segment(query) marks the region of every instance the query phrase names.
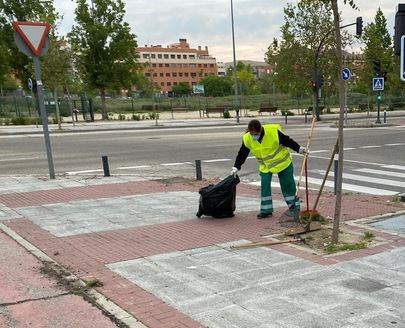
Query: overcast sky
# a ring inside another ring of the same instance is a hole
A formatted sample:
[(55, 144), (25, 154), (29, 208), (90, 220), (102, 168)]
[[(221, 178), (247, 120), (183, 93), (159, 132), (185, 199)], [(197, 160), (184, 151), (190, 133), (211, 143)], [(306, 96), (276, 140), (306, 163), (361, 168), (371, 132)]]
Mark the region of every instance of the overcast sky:
[[(164, 46), (178, 42), (178, 38), (186, 38), (193, 49), (199, 46), (208, 46), (210, 54), (220, 61), (229, 62), (233, 59), (232, 48), (231, 19), (230, 0), (123, 0), (126, 4), (126, 12), (125, 21), (128, 22), (137, 38), (139, 46), (160, 44)], [(233, 0), (236, 52), (236, 60), (255, 60), (262, 61), (266, 50), (273, 38), (280, 36), (280, 27), (283, 23), (283, 8), (287, 2), (296, 3), (296, 0), (287, 1), (283, 0)], [(394, 17), (398, 0), (354, 0), (361, 11), (356, 11), (343, 4), (343, 0), (339, 0), (339, 8), (342, 12), (343, 24), (354, 23), (357, 16), (362, 16), (365, 25), (373, 20), (379, 6), (387, 19), (389, 32), (393, 34)], [(54, 0), (56, 10), (65, 16), (59, 30), (64, 34), (69, 32), (74, 22), (74, 9), (77, 2), (69, 0)], [(355, 50), (359, 48), (361, 44), (354, 44)], [(351, 27), (353, 34), (355, 33), (355, 27)]]

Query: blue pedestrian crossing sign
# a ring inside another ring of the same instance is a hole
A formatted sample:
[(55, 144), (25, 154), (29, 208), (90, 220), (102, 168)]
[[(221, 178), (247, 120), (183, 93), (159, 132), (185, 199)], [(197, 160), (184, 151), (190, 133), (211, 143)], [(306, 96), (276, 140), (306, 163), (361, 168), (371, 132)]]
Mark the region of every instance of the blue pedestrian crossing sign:
[(346, 68), (345, 67), (342, 71), (342, 78), (344, 81), (348, 81), (349, 80), (351, 76), (351, 72), (350, 69)]
[(380, 78), (373, 78), (373, 91), (383, 91), (384, 89), (384, 78), (380, 77), (382, 78), (378, 77)]

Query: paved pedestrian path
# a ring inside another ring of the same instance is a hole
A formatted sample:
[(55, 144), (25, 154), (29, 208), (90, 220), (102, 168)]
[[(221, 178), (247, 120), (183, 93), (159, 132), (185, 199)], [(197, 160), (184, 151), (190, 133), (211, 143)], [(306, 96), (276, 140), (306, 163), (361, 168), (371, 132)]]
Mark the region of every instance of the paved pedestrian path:
[[(378, 240), (373, 246), (362, 250), (324, 256), (297, 245), (287, 244), (249, 249), (235, 249), (230, 246), (256, 241), (272, 239), (289, 226), (282, 214), (286, 207), (279, 192), (275, 191), (275, 211), (273, 219), (257, 220), (255, 216), (259, 205), (258, 187), (242, 183), (238, 185), (236, 217), (226, 219), (196, 218), (200, 188), (212, 182), (183, 179), (150, 179), (121, 176), (117, 177), (88, 179), (81, 177), (67, 177), (49, 181), (27, 177), (15, 178), (0, 178), (0, 224), (2, 230), (26, 241), (83, 280), (100, 282), (93, 288), (125, 311), (124, 321), (130, 326), (158, 328), (169, 327), (239, 327), (309, 327), (405, 327), (405, 235), (378, 229), (366, 224), (363, 220), (405, 211), (405, 204), (393, 200), (392, 196), (378, 195), (349, 194), (344, 196), (342, 210), (342, 229), (357, 233), (372, 232)], [(327, 219), (334, 216), (334, 195), (325, 193), (319, 204), (319, 210)], [(6, 327), (25, 327), (28, 319), (17, 317), (11, 324), (4, 310), (9, 306), (0, 304), (0, 321), (6, 322)], [(96, 320), (113, 323), (87, 302), (73, 306), (77, 311), (87, 313), (88, 308), (93, 309)], [(0, 277), (12, 277), (18, 264), (12, 263), (13, 269), (1, 264)], [(58, 289), (45, 294), (74, 297)], [(92, 327), (84, 321), (74, 327)], [(7, 235), (0, 234), (9, 243), (15, 243)], [(9, 263), (4, 254), (0, 259), (2, 263)], [(56, 327), (48, 322), (39, 327)], [(33, 257), (20, 249), (21, 255)], [(8, 302), (0, 295), (0, 303)], [(109, 327), (103, 323), (97, 327)]]

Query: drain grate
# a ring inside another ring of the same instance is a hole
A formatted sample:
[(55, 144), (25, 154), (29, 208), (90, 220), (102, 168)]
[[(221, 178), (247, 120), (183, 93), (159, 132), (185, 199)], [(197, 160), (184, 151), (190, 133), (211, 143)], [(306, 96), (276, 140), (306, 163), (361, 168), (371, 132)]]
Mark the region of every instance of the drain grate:
[(398, 216), (390, 217), (390, 218), (370, 223), (368, 224), (375, 228), (388, 231), (400, 233), (405, 233), (405, 215), (400, 215)]

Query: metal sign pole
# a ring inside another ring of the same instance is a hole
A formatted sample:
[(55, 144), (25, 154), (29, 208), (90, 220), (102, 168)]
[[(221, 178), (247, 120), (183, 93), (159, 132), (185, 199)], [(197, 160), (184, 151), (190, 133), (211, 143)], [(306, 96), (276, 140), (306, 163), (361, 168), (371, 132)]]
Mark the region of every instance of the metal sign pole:
[(49, 135), (48, 125), (48, 121), (46, 111), (44, 104), (43, 88), (42, 86), (41, 73), (40, 62), (39, 57), (33, 56), (34, 67), (37, 84), (37, 94), (42, 122), (45, 143), (49, 170), (49, 174), (51, 179), (55, 179), (55, 174), (52, 155), (51, 145)]
[[(376, 124), (381, 124), (380, 115), (380, 101), (381, 100), (377, 99), (377, 117)], [(378, 91), (378, 99), (379, 97), (381, 93), (382, 92)]]

